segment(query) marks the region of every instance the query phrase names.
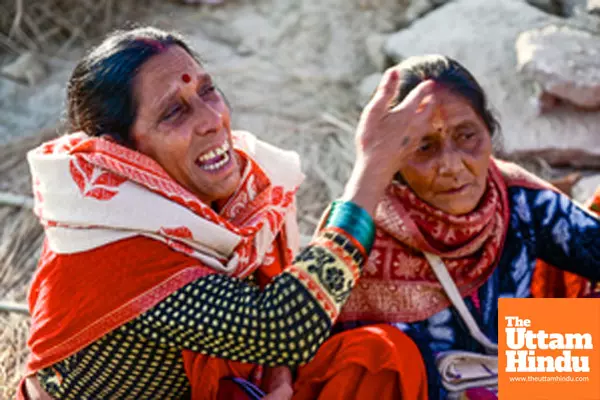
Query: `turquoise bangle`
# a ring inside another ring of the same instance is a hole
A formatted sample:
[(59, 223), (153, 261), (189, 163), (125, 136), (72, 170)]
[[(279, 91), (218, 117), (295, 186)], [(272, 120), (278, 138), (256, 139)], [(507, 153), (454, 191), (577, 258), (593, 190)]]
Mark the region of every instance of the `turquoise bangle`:
[(328, 226), (334, 226), (343, 230), (349, 234), (363, 246), (367, 254), (370, 252), (374, 241), (375, 227), (373, 222), (367, 212), (368, 220), (363, 215), (355, 213), (345, 207), (342, 207), (332, 212), (331, 217), (329, 220)]
[(325, 226), (330, 226), (340, 228), (350, 235), (360, 243), (369, 255), (375, 239), (375, 224), (372, 217), (361, 207), (352, 202), (336, 200), (332, 204), (330, 212)]

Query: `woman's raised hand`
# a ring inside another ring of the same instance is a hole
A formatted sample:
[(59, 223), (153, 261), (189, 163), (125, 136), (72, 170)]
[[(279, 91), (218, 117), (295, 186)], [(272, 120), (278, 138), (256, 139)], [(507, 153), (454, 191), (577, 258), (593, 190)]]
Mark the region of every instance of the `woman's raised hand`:
[(347, 184), (343, 199), (355, 202), (372, 214), (386, 187), (387, 187), (408, 156), (419, 144), (422, 138), (427, 132), (428, 124), (433, 108), (433, 89), (436, 84), (432, 81), (425, 81), (416, 86), (401, 103), (392, 108), (391, 106), (398, 93), (400, 78), (397, 70), (390, 69), (385, 72), (374, 96), (362, 112), (356, 131), (356, 160), (353, 172)]
[(398, 94), (400, 77), (397, 70), (388, 69), (382, 78), (376, 92), (361, 114), (356, 133), (357, 161), (361, 161), (369, 165), (374, 164), (378, 166), (378, 173), (388, 184), (400, 168), (405, 158), (419, 143), (422, 136), (427, 133), (428, 121), (431, 115), (433, 101), (432, 94), (435, 83), (431, 81), (424, 81), (412, 90), (404, 100), (392, 109), (391, 105)]

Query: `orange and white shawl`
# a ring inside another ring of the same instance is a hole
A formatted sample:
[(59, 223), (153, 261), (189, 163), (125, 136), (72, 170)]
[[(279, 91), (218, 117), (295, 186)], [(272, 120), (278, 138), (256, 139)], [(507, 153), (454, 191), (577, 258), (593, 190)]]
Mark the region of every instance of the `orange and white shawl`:
[(107, 140), (89, 137), (83, 133), (70, 134), (44, 144), (28, 154), (35, 195), (35, 212), (44, 226), (50, 250), (59, 254), (77, 253), (130, 237), (141, 235), (165, 242), (172, 248), (195, 258), (218, 271), (241, 277), (247, 276), (257, 264), (261, 265), (284, 221), (290, 250), (297, 252), (299, 241), (293, 196), (304, 177), (301, 171), (299, 158), (296, 153), (279, 149), (259, 140), (248, 132), (234, 131), (234, 149), (246, 160), (240, 187), (219, 213), (213, 210), (176, 182), (151, 158)]
[(289, 263), (300, 245), (295, 212), (295, 193), (303, 179), (298, 154), (281, 150), (259, 140), (247, 132), (233, 132), (234, 149), (244, 161), (241, 184), (218, 214), (177, 183), (151, 158), (107, 140), (76, 133), (64, 136), (46, 143), (28, 153), (33, 182), (36, 214), (44, 226), (46, 235), (44, 249), (28, 296), (32, 322), (28, 344), (31, 351), (26, 374), (31, 374), (73, 354), (117, 327), (138, 316), (181, 287), (203, 276), (216, 273), (243, 278), (258, 270), (279, 271)]

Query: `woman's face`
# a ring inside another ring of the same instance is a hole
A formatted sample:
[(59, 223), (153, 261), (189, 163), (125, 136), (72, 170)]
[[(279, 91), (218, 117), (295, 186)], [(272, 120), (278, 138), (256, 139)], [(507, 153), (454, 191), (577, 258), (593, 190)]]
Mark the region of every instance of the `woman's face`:
[(445, 88), (437, 90), (430, 101), (434, 101), (434, 111), (429, 121), (428, 132), (423, 138), (421, 144), (410, 157), (405, 165), (399, 172), (410, 187), (425, 202), (445, 212), (455, 215), (465, 214), (474, 210), (485, 191), (488, 169), (492, 148), (490, 133), (483, 121), (466, 100)]
[(174, 45), (158, 55), (152, 57), (142, 65), (134, 81), (134, 98), (137, 103), (137, 114), (131, 133), (137, 150), (149, 156), (159, 163), (171, 177), (206, 203), (226, 199), (233, 194), (239, 184), (241, 176), (241, 162), (235, 154), (232, 145), (229, 110), (222, 97), (215, 89), (210, 77), (198, 63), (182, 48)]

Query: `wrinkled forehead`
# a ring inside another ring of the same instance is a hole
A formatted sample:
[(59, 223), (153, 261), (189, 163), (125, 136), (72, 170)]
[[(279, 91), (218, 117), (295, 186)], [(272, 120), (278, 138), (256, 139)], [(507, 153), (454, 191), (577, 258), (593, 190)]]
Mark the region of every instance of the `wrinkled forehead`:
[(432, 95), (425, 100), (433, 103), (433, 111), (429, 122), (438, 129), (443, 127), (450, 128), (468, 122), (479, 123), (483, 123), (480, 117), (475, 111), (467, 99), (461, 95), (454, 92), (440, 85), (436, 85)]

